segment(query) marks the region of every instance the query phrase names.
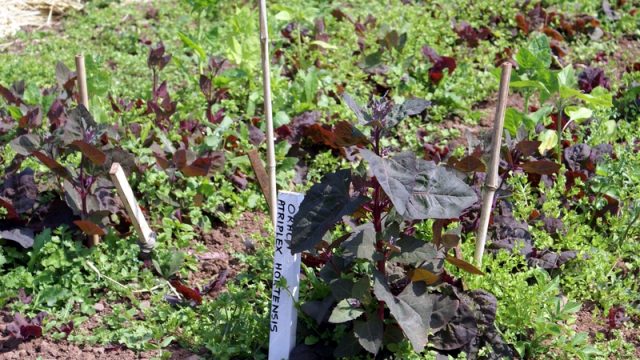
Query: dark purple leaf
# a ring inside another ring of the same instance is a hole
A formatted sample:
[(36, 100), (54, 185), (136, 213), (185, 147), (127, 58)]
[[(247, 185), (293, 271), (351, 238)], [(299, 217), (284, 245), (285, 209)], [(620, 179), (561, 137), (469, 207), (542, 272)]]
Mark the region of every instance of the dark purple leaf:
[(222, 290), (227, 281), (229, 270), (226, 268), (221, 271), (218, 274), (217, 278), (213, 281), (203, 288), (203, 293), (206, 294), (213, 293), (211, 292), (216, 293)]
[(0, 239), (3, 239), (13, 241), (19, 244), (24, 248), (30, 248), (33, 246), (35, 235), (33, 230), (28, 228), (20, 228), (16, 229), (0, 231)]
[(351, 170), (344, 169), (324, 176), (320, 183), (313, 185), (306, 195), (293, 221), (293, 233), (290, 246), (292, 253), (297, 253), (314, 248), (316, 244), (320, 242), (325, 233), (333, 227), (343, 216), (351, 214), (367, 201), (366, 197), (360, 196), (352, 199), (349, 194), (349, 188), (351, 181)]
[(26, 113), (19, 121), (19, 127), (24, 129), (25, 128), (34, 128), (39, 127), (42, 123), (42, 113), (39, 106), (33, 108)]
[(577, 257), (577, 251), (564, 251), (557, 253), (546, 249), (541, 251), (535, 251), (528, 257), (527, 261), (530, 267), (540, 267), (547, 270), (556, 269), (565, 263)]
[(32, 296), (27, 296), (25, 292), (24, 288), (20, 288), (18, 292), (18, 299), (24, 304), (30, 304), (32, 301)]
[[(5, 176), (5, 180), (0, 189), (0, 196), (2, 196), (2, 202), (8, 203), (3, 205), (6, 209), (9, 204), (9, 215), (16, 217), (33, 209), (39, 192), (34, 179), (34, 173), (32, 169), (28, 168), (19, 173), (14, 173)], [(16, 214), (12, 214), (12, 209)]]
[(50, 122), (55, 124), (59, 126), (61, 122), (61, 117), (63, 116), (64, 112), (64, 106), (61, 100), (60, 99), (56, 99), (52, 104), (47, 114), (47, 116)]
[(557, 173), (560, 169), (560, 165), (552, 161), (546, 160), (533, 160), (535, 161), (530, 161), (523, 164), (521, 166), (524, 171), (528, 173), (542, 175), (549, 175)]
[(586, 144), (578, 144), (570, 146), (564, 149), (564, 157), (570, 170), (577, 171), (583, 168), (583, 163), (590, 158), (591, 152), (591, 148)]
[(363, 148), (360, 153), (367, 163), (386, 194), (392, 202), (397, 212), (407, 220), (414, 220), (431, 218), (438, 219), (449, 219), (458, 218), (464, 209), (474, 204), (477, 199), (475, 192), (452, 172), (452, 170), (418, 158), (408, 151), (389, 159), (382, 158)]
[(456, 62), (454, 58), (446, 56), (441, 56), (437, 54), (435, 50), (430, 47), (425, 45), (422, 49), (423, 55), (432, 63), (432, 67), (429, 70), (429, 76), (431, 81), (436, 84), (440, 82), (444, 75), (444, 69), (447, 69), (450, 75), (456, 68)]
[(70, 143), (75, 147), (80, 150), (83, 155), (90, 159), (93, 163), (97, 165), (101, 165), (105, 163), (106, 159), (106, 154), (99, 149), (92, 145), (84, 141), (80, 140), (77, 140)]
[(276, 131), (280, 139), (286, 139), (289, 143), (294, 144), (299, 143), (300, 140), (305, 133), (306, 129), (312, 125), (317, 124), (321, 117), (321, 113), (318, 111), (307, 111), (295, 117), (291, 120), (290, 124), (279, 127)]
[(259, 128), (253, 125), (254, 124), (249, 124), (249, 139), (251, 143), (255, 146), (258, 146), (264, 141), (266, 137), (263, 131)]
[(610, 80), (605, 74), (603, 69), (599, 68), (587, 67), (578, 75), (578, 83), (580, 90), (586, 93), (591, 93), (592, 90), (597, 87), (600, 86), (608, 90), (612, 89), (610, 88)]
[(21, 98), (10, 90), (1, 85), (0, 86), (0, 96), (4, 97), (7, 102), (7, 103), (16, 105), (17, 106), (21, 105), (23, 103)]

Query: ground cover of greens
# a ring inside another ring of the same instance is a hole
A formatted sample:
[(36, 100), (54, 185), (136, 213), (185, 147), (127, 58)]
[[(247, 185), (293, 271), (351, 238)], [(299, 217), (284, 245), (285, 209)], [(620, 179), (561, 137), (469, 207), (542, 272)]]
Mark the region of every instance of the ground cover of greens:
[[(256, 147), (265, 152), (257, 9), (253, 2), (197, 0), (142, 2), (94, 0), (80, 13), (66, 15), (60, 28), (25, 31), (8, 40), (0, 59), (0, 135), (3, 184), (0, 193), (0, 310), (12, 319), (0, 335), (27, 341), (40, 337), (92, 346), (118, 345), (168, 359), (176, 345), (208, 358), (266, 358), (269, 326), (272, 238), (267, 227), (254, 234), (243, 234), (240, 219), (248, 213), (266, 213), (266, 207), (245, 152)], [(470, 274), (450, 264), (434, 286), (445, 280), (469, 290), (483, 289), (497, 297), (496, 330), (518, 357), (530, 359), (555, 358), (640, 358), (640, 137), (640, 4), (632, 1), (545, 1), (541, 3), (476, 1), (289, 1), (269, 1), (274, 119), (277, 127), (278, 187), (304, 192), (328, 173), (359, 165), (351, 151), (355, 132), (346, 135), (340, 121), (357, 122), (342, 96), (349, 93), (359, 105), (381, 97), (400, 105), (413, 97), (430, 101), (428, 108), (402, 120), (382, 144), (395, 152), (411, 150), (421, 157), (451, 166), (476, 191), (480, 191), (488, 142), (479, 133), (491, 125), (497, 89), (497, 66), (506, 60), (514, 63), (499, 191), (482, 275)], [(115, 160), (127, 164), (132, 187), (159, 237), (153, 261), (139, 262), (137, 241), (121, 208), (109, 194), (99, 190), (105, 167)], [(303, 313), (300, 317), (299, 351), (335, 349), (350, 325), (321, 322)], [(225, 227), (244, 239), (244, 252), (227, 246), (228, 268), (202, 274), (203, 263), (215, 255), (203, 240), (211, 231)], [(333, 293), (318, 272), (327, 261), (327, 251), (308, 255), (303, 268), (301, 303), (320, 300)], [(378, 358), (435, 359), (438, 351), (455, 357), (460, 348), (431, 348), (415, 354), (409, 341), (388, 340)], [(73, 66), (76, 53), (86, 54), (92, 118), (76, 107)], [(461, 258), (472, 259), (479, 206), (478, 202), (448, 227), (461, 226)], [(84, 234), (96, 229), (72, 223), (84, 219), (106, 231), (100, 246), (87, 248)], [(416, 237), (431, 242), (434, 220), (413, 224)], [(349, 230), (339, 225), (323, 239), (337, 240)], [(491, 358), (491, 348), (483, 348), (479, 355)], [(13, 321), (16, 313), (28, 320)]]

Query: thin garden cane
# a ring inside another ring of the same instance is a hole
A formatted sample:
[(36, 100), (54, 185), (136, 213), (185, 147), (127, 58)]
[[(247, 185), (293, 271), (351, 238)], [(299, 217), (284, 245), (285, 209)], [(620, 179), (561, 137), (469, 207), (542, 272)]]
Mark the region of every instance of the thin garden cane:
[[(88, 93), (86, 72), (84, 56), (83, 54), (78, 54), (75, 58), (76, 69), (78, 88), (79, 86), (80, 97), (79, 102), (89, 111), (89, 102)], [(100, 236), (96, 234), (92, 234), (90, 240), (90, 246), (96, 246), (100, 241)]]
[(503, 129), (504, 125), (504, 119), (507, 103), (509, 87), (509, 83), (512, 65), (509, 63), (504, 63), (501, 67), (502, 71), (500, 83), (497, 107), (494, 122), (494, 129), (490, 162), (483, 191), (483, 200), (479, 225), (477, 236), (474, 259), (477, 266), (481, 266), (485, 247), (490, 216), (492, 211), (493, 200), (498, 187), (498, 172)]
[(264, 113), (267, 125), (267, 167), (269, 178), (269, 198), (268, 203), (271, 210), (271, 220), (274, 227), (276, 226), (277, 218), (276, 206), (277, 200), (276, 175), (275, 153), (274, 146), (274, 130), (272, 114), (270, 75), (269, 39), (268, 34), (267, 17), (266, 0), (259, 0), (260, 35), (261, 51), (261, 58), (263, 75)]

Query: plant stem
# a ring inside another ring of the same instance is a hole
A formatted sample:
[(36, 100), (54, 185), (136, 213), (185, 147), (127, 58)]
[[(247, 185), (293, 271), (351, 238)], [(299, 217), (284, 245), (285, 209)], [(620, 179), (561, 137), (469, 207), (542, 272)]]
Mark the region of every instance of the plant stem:
[[(382, 236), (382, 214), (384, 210), (384, 206), (382, 198), (382, 190), (380, 184), (375, 177), (373, 180), (373, 187), (374, 191), (372, 208), (374, 229), (376, 234), (376, 250), (382, 255), (381, 259), (376, 262), (376, 269), (385, 275), (386, 262), (385, 241)], [(380, 127), (375, 127), (373, 135), (373, 148), (376, 155), (381, 156), (380, 139), (382, 133)], [(380, 320), (384, 320), (384, 301), (378, 301), (378, 315)]]

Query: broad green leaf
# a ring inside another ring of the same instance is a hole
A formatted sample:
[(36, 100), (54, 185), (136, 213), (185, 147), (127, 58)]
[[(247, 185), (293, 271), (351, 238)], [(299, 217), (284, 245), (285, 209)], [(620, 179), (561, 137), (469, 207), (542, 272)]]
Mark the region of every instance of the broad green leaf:
[(377, 354), (382, 344), (383, 338), (384, 322), (375, 314), (369, 314), (367, 321), (358, 320), (354, 322), (354, 333), (360, 344), (365, 350), (373, 354)]
[(296, 253), (311, 249), (322, 240), (323, 235), (334, 226), (343, 216), (352, 214), (369, 199), (363, 196), (353, 198), (349, 197), (349, 188), (351, 181), (351, 171), (347, 168), (324, 176), (320, 183), (314, 185), (306, 194), (298, 212), (294, 217), (291, 244), (291, 253)]
[(545, 85), (541, 82), (536, 80), (518, 80), (514, 81), (511, 81), (509, 84), (510, 87), (516, 89), (536, 89), (536, 90), (548, 92), (548, 90)]
[(275, 15), (275, 18), (276, 20), (286, 22), (291, 21), (292, 17), (292, 16), (288, 11), (284, 10), (282, 10)]
[(526, 48), (521, 48), (516, 55), (515, 59), (520, 67), (524, 69), (547, 69), (550, 65), (552, 56), (548, 38), (544, 35), (541, 34), (531, 40)]
[(511, 135), (515, 135), (520, 127), (524, 124), (524, 114), (517, 110), (510, 107), (506, 109), (504, 120), (504, 129), (508, 131)]
[(546, 35), (540, 34), (529, 42), (527, 48), (534, 57), (546, 68), (550, 66), (552, 59), (552, 55), (549, 40)]
[(577, 81), (575, 75), (575, 71), (572, 65), (568, 65), (561, 70), (557, 73), (558, 85), (566, 87), (573, 88), (577, 87)]
[(358, 300), (354, 299), (342, 299), (336, 306), (333, 310), (330, 316), (329, 321), (331, 323), (342, 323), (350, 321), (356, 319), (364, 313), (364, 309), (357, 307), (353, 306), (354, 303), (358, 303)]
[(596, 106), (611, 107), (613, 106), (612, 95), (605, 90), (600, 87), (594, 89), (591, 94), (584, 94), (578, 90), (562, 86), (560, 89), (560, 94), (562, 98), (566, 98), (575, 97), (584, 101), (585, 103)]
[(580, 122), (581, 120), (585, 120), (590, 118), (593, 114), (593, 111), (587, 108), (583, 107), (572, 106), (568, 106), (565, 108), (565, 112), (569, 117), (571, 121)]
[(195, 52), (202, 61), (205, 61), (207, 58), (206, 52), (202, 47), (201, 45), (197, 43), (186, 34), (186, 33), (179, 31), (178, 36), (185, 46), (186, 46)]
[(459, 217), (463, 210), (475, 203), (477, 199), (476, 193), (450, 170), (435, 165), (435, 163), (416, 158), (414, 154), (409, 152), (402, 153), (390, 159), (384, 159), (369, 150), (363, 149), (359, 152), (369, 164), (370, 168), (385, 192), (392, 202), (397, 212), (407, 220), (417, 220), (430, 218), (439, 219), (447, 219)]
[(607, 135), (613, 135), (615, 132), (617, 125), (616, 121), (614, 120), (609, 120), (604, 123), (604, 126), (606, 130)]
[(540, 123), (553, 111), (553, 107), (549, 105), (545, 105), (536, 111), (527, 115), (526, 116), (525, 124), (526, 124), (528, 130), (533, 131), (536, 125)]
[(419, 312), (422, 307), (421, 303), (416, 310), (409, 304), (402, 299), (394, 296), (389, 289), (387, 282), (383, 274), (376, 270), (374, 273), (374, 293), (378, 300), (384, 301), (386, 305), (402, 330), (412, 345), (414, 351), (421, 352), (427, 344), (429, 328), (429, 323), (424, 321), (422, 316)]
[(538, 149), (541, 154), (545, 154), (549, 150), (553, 149), (557, 145), (558, 139), (556, 130), (547, 129), (543, 132), (539, 134), (538, 140), (541, 142)]

